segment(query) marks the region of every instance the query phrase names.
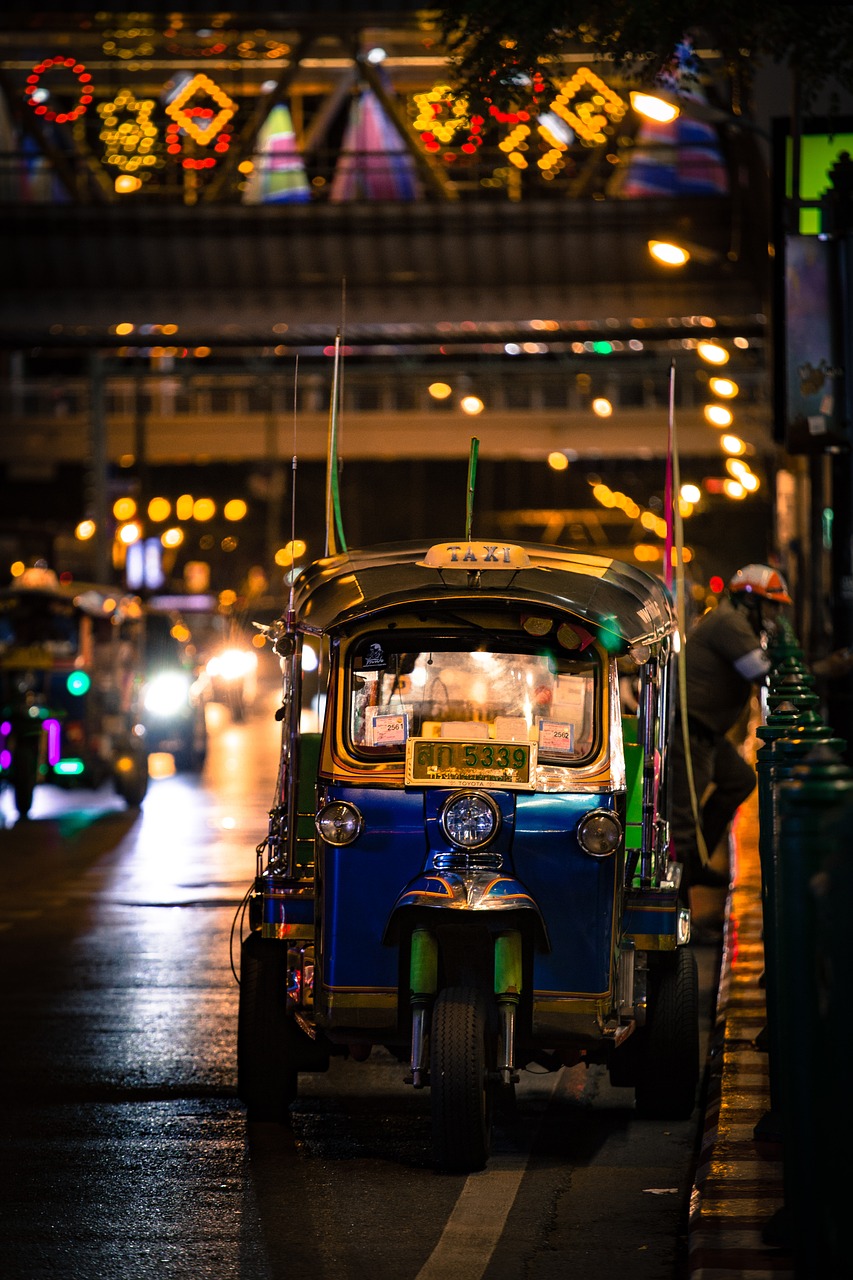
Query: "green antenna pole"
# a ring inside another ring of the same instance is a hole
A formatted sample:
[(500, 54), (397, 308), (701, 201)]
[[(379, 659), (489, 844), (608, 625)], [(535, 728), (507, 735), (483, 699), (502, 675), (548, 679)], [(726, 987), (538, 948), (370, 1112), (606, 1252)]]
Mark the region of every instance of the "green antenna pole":
[(340, 330), (336, 333), (332, 391), (330, 404), (326, 481), (326, 532), (325, 555), (336, 554), (347, 551), (342, 524), (338, 472), (338, 405), (340, 393), (339, 386), (341, 351), (341, 335)]
[(466, 542), (471, 540), (474, 496), (479, 445), (478, 437), (471, 437), (467, 483), (466, 520)]

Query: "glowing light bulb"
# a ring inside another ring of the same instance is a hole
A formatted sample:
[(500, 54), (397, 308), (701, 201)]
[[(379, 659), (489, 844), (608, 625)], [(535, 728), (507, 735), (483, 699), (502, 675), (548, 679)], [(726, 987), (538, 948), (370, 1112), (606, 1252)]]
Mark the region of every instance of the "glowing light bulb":
[(690, 260), (690, 253), (685, 249), (675, 243), (651, 240), (648, 243), (649, 252), (655, 260), (666, 266), (683, 266)]
[(638, 91), (631, 91), (630, 100), (634, 110), (646, 118), (661, 123), (669, 123), (680, 116), (680, 109), (677, 104), (666, 100), (658, 96)]
[(707, 340), (702, 340), (697, 345), (697, 353), (701, 358), (707, 362), (718, 366), (727, 363), (729, 359), (729, 353), (717, 343)]
[(714, 404), (705, 405), (704, 411), (704, 415), (707, 421), (713, 426), (722, 428), (730, 426), (733, 420), (733, 414), (728, 408), (722, 405)]

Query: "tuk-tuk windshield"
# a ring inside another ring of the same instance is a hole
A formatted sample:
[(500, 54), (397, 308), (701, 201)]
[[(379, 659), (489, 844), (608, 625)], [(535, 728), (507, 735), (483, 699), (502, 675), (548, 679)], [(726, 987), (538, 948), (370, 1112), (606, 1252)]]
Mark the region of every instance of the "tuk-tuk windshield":
[(0, 654), (8, 654), (18, 650), (38, 649), (55, 657), (70, 658), (78, 653), (80, 614), (71, 601), (38, 593), (26, 594), (8, 594), (0, 600)]
[(592, 756), (598, 739), (596, 692), (602, 666), (597, 653), (573, 654), (518, 650), (511, 641), (507, 648), (494, 642), (475, 648), (442, 640), (440, 648), (394, 650), (403, 638), (374, 638), (362, 641), (353, 654), (350, 684), (349, 733), (354, 754), (370, 759), (403, 758), (408, 737), (537, 742), (540, 760), (574, 765)]

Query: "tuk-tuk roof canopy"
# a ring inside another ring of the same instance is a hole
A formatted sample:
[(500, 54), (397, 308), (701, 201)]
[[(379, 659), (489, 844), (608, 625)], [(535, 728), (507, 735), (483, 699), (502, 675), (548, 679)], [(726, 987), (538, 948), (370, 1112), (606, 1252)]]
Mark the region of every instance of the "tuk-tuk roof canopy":
[(129, 616), (138, 616), (141, 611), (141, 604), (138, 598), (122, 592), (121, 588), (95, 584), (74, 582), (68, 585), (60, 583), (58, 579), (53, 583), (47, 578), (41, 580), (15, 581), (0, 590), (0, 599), (12, 607), (16, 601), (35, 608), (50, 608), (51, 604), (60, 604), (73, 607), (93, 617), (110, 617), (116, 613)]
[(535, 543), (468, 542), (463, 538), (430, 545), (410, 542), (387, 544), (355, 550), (316, 561), (300, 574), (294, 586), (294, 607), (298, 629), (313, 634), (338, 631), (374, 613), (431, 603), (441, 607), (458, 606), (463, 601), (504, 602), (565, 613), (582, 620), (610, 649), (657, 644), (676, 630), (676, 620), (669, 592), (659, 579), (627, 563), (607, 557), (581, 554), (565, 548)]

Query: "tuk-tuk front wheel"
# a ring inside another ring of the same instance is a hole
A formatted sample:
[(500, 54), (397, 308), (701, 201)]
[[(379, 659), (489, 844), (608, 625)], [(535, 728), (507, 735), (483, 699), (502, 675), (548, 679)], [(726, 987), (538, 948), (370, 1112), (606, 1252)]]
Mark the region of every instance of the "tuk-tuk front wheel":
[(147, 792), (148, 782), (148, 758), (146, 752), (134, 751), (128, 753), (122, 767), (115, 770), (113, 777), (116, 794), (131, 808), (140, 807)]
[(11, 770), (16, 812), (21, 819), (27, 819), (33, 803), (34, 791), (38, 776), (39, 758), (39, 748), (37, 742), (23, 737), (18, 744), (13, 758)]
[(430, 1071), (433, 1153), (437, 1165), (447, 1172), (468, 1172), (481, 1169), (487, 1161), (491, 1136), (493, 1089), (491, 1074), (494, 1067), (495, 1041), (489, 1027), (485, 997), (477, 988), (458, 987), (442, 989), (435, 1002), (430, 1033)]

